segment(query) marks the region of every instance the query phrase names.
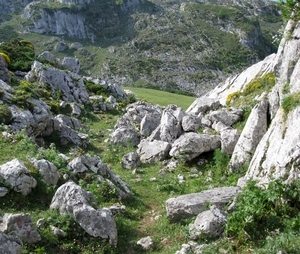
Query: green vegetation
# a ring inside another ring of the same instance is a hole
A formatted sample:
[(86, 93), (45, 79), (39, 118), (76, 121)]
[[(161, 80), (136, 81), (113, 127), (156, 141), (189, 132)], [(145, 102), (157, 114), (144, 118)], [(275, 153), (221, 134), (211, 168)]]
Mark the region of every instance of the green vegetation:
[(153, 104), (157, 104), (161, 106), (166, 106), (170, 104), (174, 104), (179, 106), (186, 110), (191, 104), (195, 99), (195, 97), (187, 96), (179, 94), (162, 91), (158, 90), (145, 88), (131, 87), (125, 87), (125, 89), (128, 89), (135, 93), (138, 98), (149, 102)]
[(296, 20), (296, 21), (300, 19), (300, 10), (299, 1), (297, 0), (280, 0), (278, 5), (283, 7), (282, 14), (283, 18), (287, 20), (290, 19)]
[(261, 77), (257, 78), (253, 80), (245, 86), (244, 90), (241, 92), (239, 91), (229, 94), (226, 99), (226, 104), (232, 106), (236, 107), (243, 106), (254, 106), (256, 102), (255, 102), (254, 98), (264, 92), (268, 92), (272, 89), (275, 84), (275, 75), (272, 73), (268, 73)]
[(33, 44), (29, 42), (23, 40), (13, 39), (13, 40), (6, 42), (1, 43), (0, 46), (0, 51), (4, 53), (4, 54), (8, 56), (9, 63), (8, 66), (9, 70), (14, 71), (18, 70), (21, 71), (28, 71), (31, 69), (31, 65), (33, 62), (35, 57), (35, 53)]
[(298, 93), (293, 93), (285, 97), (282, 102), (282, 107), (284, 110), (286, 115), (292, 110), (299, 106), (300, 104), (300, 92), (296, 92)]

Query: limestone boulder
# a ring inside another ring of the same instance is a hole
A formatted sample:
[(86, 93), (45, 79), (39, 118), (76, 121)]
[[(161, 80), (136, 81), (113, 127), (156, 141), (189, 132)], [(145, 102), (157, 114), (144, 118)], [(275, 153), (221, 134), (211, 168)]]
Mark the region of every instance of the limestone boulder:
[(205, 113), (209, 111), (218, 109), (221, 105), (219, 100), (214, 98), (208, 98), (205, 96), (198, 98), (190, 105), (186, 112), (190, 114), (197, 115), (201, 113)]
[(13, 90), (14, 92), (14, 88), (12, 87), (2, 80), (1, 81), (1, 76), (0, 79), (0, 90), (1, 88), (3, 95), (2, 93), (1, 100), (9, 102), (10, 101), (11, 101)]
[(10, 83), (11, 81), (11, 76), (7, 67), (7, 64), (5, 60), (2, 56), (1, 54), (0, 56), (0, 80), (2, 80), (2, 81)]
[(141, 162), (146, 163), (152, 163), (164, 160), (168, 157), (169, 152), (171, 148), (171, 145), (167, 142), (166, 142), (159, 140), (154, 140), (152, 141), (148, 139), (143, 139), (138, 146), (137, 152), (140, 157)]
[(95, 199), (92, 193), (86, 191), (78, 185), (71, 181), (69, 181), (63, 185), (58, 188), (51, 202), (50, 209), (59, 209), (60, 213), (64, 214), (67, 213), (72, 214), (75, 220), (86, 232), (92, 236), (96, 237), (100, 237), (104, 239), (108, 239), (112, 244), (117, 245), (117, 230), (115, 221), (109, 209), (105, 208), (101, 208), (95, 209), (89, 204), (96, 200)]
[(234, 109), (229, 109), (231, 110), (225, 109), (221, 109), (223, 110), (214, 111), (210, 112), (207, 117), (212, 123), (217, 122), (221, 122), (225, 124), (227, 126), (232, 126), (232, 125), (240, 120), (242, 116), (243, 112), (242, 110)]
[(56, 185), (59, 179), (59, 173), (58, 175), (57, 167), (52, 163), (44, 159), (40, 159), (42, 160), (35, 160), (33, 161), (33, 165), (38, 169), (44, 181), (49, 185)]
[(73, 159), (73, 160), (69, 162), (67, 166), (70, 171), (75, 174), (86, 172), (91, 172), (91, 171), (99, 175), (101, 180), (104, 179), (112, 188), (116, 190), (119, 195), (119, 199), (124, 199), (130, 196), (131, 196), (131, 192), (128, 186), (118, 175), (114, 174), (112, 170), (104, 163), (102, 161), (98, 156), (83, 155)]
[(165, 142), (172, 143), (181, 135), (183, 131), (182, 128), (182, 120), (185, 113), (183, 109), (175, 105), (168, 105), (164, 111), (163, 111), (160, 123), (160, 140)]
[(141, 163), (140, 158), (137, 152), (131, 152), (129, 153), (124, 155), (122, 159), (122, 167), (128, 169), (133, 169), (139, 166), (140, 166)]
[(266, 132), (268, 127), (268, 101), (262, 101), (255, 106), (252, 110), (244, 128), (232, 154), (232, 156), (229, 165), (230, 170), (233, 171), (239, 170), (245, 163), (249, 163), (254, 153), (257, 146), (262, 138)]
[(0, 253), (11, 254), (21, 254), (22, 252), (23, 243), (22, 242), (20, 238), (16, 236), (8, 235), (2, 232), (0, 232)]
[(232, 154), (238, 141), (240, 136), (239, 132), (235, 129), (229, 127), (229, 128), (224, 129), (220, 132), (221, 142), (221, 151), (227, 154)]
[(4, 214), (4, 215), (0, 224), (0, 231), (9, 235), (13, 235), (19, 237), (23, 242), (30, 243), (35, 243), (41, 240), (41, 238), (31, 219), (31, 216), (28, 214)]
[(201, 212), (196, 218), (196, 219), (193, 223), (189, 225), (189, 237), (194, 240), (197, 240), (200, 236), (204, 234), (205, 236), (214, 237), (219, 237), (222, 235), (227, 218), (227, 216), (224, 212), (214, 205), (212, 206), (211, 206), (209, 210)]
[(90, 235), (94, 237), (99, 237), (103, 239), (107, 239), (113, 245), (117, 245), (117, 230), (116, 223), (113, 216), (111, 212), (108, 208), (96, 209), (90, 206), (84, 205), (74, 208), (73, 214), (75, 219), (84, 230)]
[(166, 201), (166, 206), (167, 216), (169, 220), (174, 221), (178, 221), (185, 218), (189, 218), (195, 216), (204, 211), (207, 210), (207, 204), (214, 205), (219, 208), (221, 208), (228, 204), (236, 196), (242, 191), (239, 187), (222, 187), (203, 191), (198, 193), (194, 193), (180, 196), (173, 198), (171, 198)]
[(61, 62), (60, 64), (63, 69), (67, 69), (71, 71), (71, 72), (78, 73), (79, 73), (80, 69), (80, 63), (78, 59), (73, 57), (64, 57)]
[(184, 132), (197, 132), (197, 131), (201, 125), (201, 118), (196, 116), (190, 115), (184, 115), (182, 119), (182, 127)]
[(46, 61), (54, 65), (55, 65), (59, 62), (58, 61), (54, 55), (49, 51), (44, 51), (38, 56), (38, 60), (42, 61)]
[(149, 236), (145, 237), (141, 239), (137, 242), (137, 245), (140, 245), (144, 250), (148, 250), (154, 248), (154, 243), (153, 239)]
[(140, 140), (140, 136), (138, 132), (137, 132), (133, 129), (129, 129), (126, 127), (122, 127), (115, 129), (110, 135), (109, 141), (110, 140), (113, 144), (117, 144), (125, 146), (135, 146), (139, 144)]
[(35, 179), (31, 176), (30, 177), (30, 172), (26, 167), (21, 161), (17, 159), (13, 159), (13, 160), (1, 165), (0, 168), (0, 176), (6, 180), (12, 187), (14, 191), (19, 192), (23, 195), (27, 195), (31, 192), (33, 188), (35, 188), (37, 183)]
[(221, 136), (216, 135), (200, 134), (192, 132), (187, 132), (189, 133), (185, 133), (178, 138), (172, 145), (172, 147), (169, 154), (173, 157), (182, 159), (186, 161), (189, 161), (197, 157), (202, 153), (214, 150), (220, 147), (221, 146), (220, 137)]

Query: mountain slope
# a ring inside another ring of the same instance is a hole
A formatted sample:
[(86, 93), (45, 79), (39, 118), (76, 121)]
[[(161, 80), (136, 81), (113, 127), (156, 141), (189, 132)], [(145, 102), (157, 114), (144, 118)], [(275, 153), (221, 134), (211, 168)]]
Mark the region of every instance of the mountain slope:
[[(167, 90), (181, 90), (200, 95), (216, 85), (226, 77), (276, 51), (276, 45), (272, 41), (282, 23), (273, 1), (204, 1), (200, 2), (172, 1), (142, 1), (126, 0), (118, 1), (62, 1), (32, 2), (25, 8), (21, 16), (12, 14), (7, 17), (7, 22), (2, 23), (0, 30), (9, 38), (17, 35), (35, 43), (37, 49), (45, 50), (47, 44), (47, 49), (60, 56), (55, 50), (55, 45), (59, 42), (65, 43), (64, 54), (68, 54), (78, 57), (81, 61), (83, 74), (105, 78), (124, 85), (144, 86)], [(71, 46), (74, 41), (81, 43), (83, 47), (78, 49)], [(44, 36), (37, 37), (36, 33)]]

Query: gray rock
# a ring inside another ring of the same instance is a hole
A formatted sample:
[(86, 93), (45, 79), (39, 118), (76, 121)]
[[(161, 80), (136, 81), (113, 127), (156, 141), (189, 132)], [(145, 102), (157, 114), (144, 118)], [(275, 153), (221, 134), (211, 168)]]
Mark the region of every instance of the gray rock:
[(138, 146), (137, 154), (138, 153), (139, 154), (141, 162), (146, 163), (153, 163), (159, 161), (165, 160), (168, 156), (171, 146), (168, 142), (166, 142), (158, 140), (151, 141), (147, 139), (143, 139)]
[(107, 90), (115, 95), (113, 96), (117, 98), (117, 99), (121, 99), (124, 100), (129, 101), (129, 99), (126, 93), (121, 89), (119, 85), (115, 84), (108, 84)]
[(148, 250), (154, 248), (154, 243), (153, 239), (149, 236), (145, 237), (141, 239), (137, 242), (137, 245), (140, 245), (144, 250)]
[(57, 227), (50, 225), (50, 227), (53, 233), (53, 235), (61, 237), (65, 237), (67, 235), (66, 232), (65, 232), (61, 229)]
[(213, 237), (219, 237), (222, 235), (226, 221), (227, 217), (225, 213), (214, 205), (210, 207), (210, 210), (201, 212), (193, 223), (189, 225), (189, 234), (191, 239), (196, 240), (203, 234), (206, 236)]
[(29, 175), (31, 173), (30, 172), (20, 160), (16, 159), (13, 160), (8, 162), (0, 166), (0, 176), (6, 180), (13, 188), (14, 191), (19, 192), (23, 195), (27, 195), (31, 192), (33, 188), (35, 188), (37, 183), (35, 179)]
[(4, 197), (9, 191), (8, 189), (4, 187), (0, 187), (0, 197)]
[(111, 212), (108, 208), (98, 209), (97, 210), (90, 206), (84, 205), (75, 208), (73, 212), (75, 220), (79, 223), (82, 228), (90, 235), (94, 237), (98, 237), (109, 240), (111, 244), (116, 245), (117, 243), (117, 229), (116, 224)]
[(173, 157), (182, 159), (186, 161), (189, 161), (197, 157), (204, 152), (206, 152), (214, 150), (220, 147), (221, 146), (220, 137), (220, 136), (215, 135), (199, 134), (192, 132), (188, 132), (190, 133), (185, 133), (178, 138), (173, 144), (169, 154)]
[(168, 105), (164, 111), (163, 111), (160, 123), (160, 140), (170, 143), (172, 143), (181, 135), (182, 131), (182, 126), (181, 126), (183, 115), (184, 117), (185, 113), (182, 108), (178, 107), (175, 105)]
[(56, 52), (60, 52), (64, 51), (68, 49), (68, 45), (64, 42), (60, 42), (56, 43), (56, 44), (54, 48)]
[(110, 142), (114, 143), (115, 144), (119, 144), (125, 146), (135, 146), (139, 144), (140, 140), (140, 135), (133, 129), (129, 129), (126, 127), (120, 127), (116, 129), (110, 134)]
[(54, 196), (50, 205), (50, 209), (59, 209), (60, 213), (69, 213), (73, 215), (75, 219), (86, 232), (92, 236), (96, 237), (100, 237), (104, 239), (109, 239), (110, 242), (115, 245), (117, 244), (117, 233), (116, 224), (112, 215), (109, 209), (105, 208), (99, 209), (95, 209), (88, 203), (95, 201), (94, 197), (91, 193), (86, 191), (82, 188), (73, 182), (70, 181), (65, 184), (59, 187)]
[(3, 219), (2, 217), (2, 222), (0, 225), (0, 231), (7, 234), (12, 235), (19, 237), (22, 241), (29, 243), (35, 243), (41, 240), (41, 238), (33, 223), (29, 214), (4, 214)]
[(52, 163), (44, 159), (40, 159), (42, 160), (34, 160), (33, 162), (34, 166), (38, 169), (44, 181), (49, 185), (56, 185), (58, 181), (59, 177), (59, 175), (56, 166)]
[(97, 156), (82, 155), (82, 156), (74, 158), (73, 160), (69, 162), (67, 168), (68, 166), (69, 170), (76, 174), (84, 172), (92, 171), (97, 174), (104, 178), (108, 183), (113, 188), (118, 192), (120, 199), (123, 199), (128, 197), (131, 195), (131, 191), (127, 185), (120, 177), (113, 173), (111, 169), (105, 164), (101, 161), (101, 159)]
[(70, 45), (70, 49), (73, 49), (78, 50), (84, 46), (82, 44), (78, 42), (75, 42)]
[(140, 132), (143, 137), (147, 137), (156, 129), (160, 122), (161, 116), (161, 114), (146, 114), (142, 119), (140, 123)]
[(122, 159), (122, 167), (128, 169), (133, 169), (137, 167), (141, 164), (140, 158), (137, 152), (131, 152), (129, 153), (124, 155)]
[(3, 92), (3, 95), (1, 96), (1, 100), (6, 101), (11, 101), (13, 90), (14, 92), (14, 88), (10, 86), (5, 82), (3, 80), (2, 81), (0, 76), (0, 78), (0, 88)]
[(78, 59), (73, 57), (64, 57), (60, 64), (62, 68), (67, 69), (75, 73), (79, 73), (80, 69), (80, 63)]
[(206, 113), (206, 112), (211, 110), (215, 110), (221, 106), (220, 102), (218, 99), (210, 98), (206, 98), (204, 95), (203, 97), (197, 98), (191, 105), (187, 110), (186, 112), (194, 115), (198, 115), (200, 113)]
[(232, 110), (223, 109), (222, 110), (214, 111), (213, 111), (207, 115), (208, 119), (213, 123), (216, 122), (221, 122), (225, 124), (227, 126), (231, 126), (235, 123), (240, 120), (243, 112), (242, 110), (238, 110), (230, 109)]
[(10, 83), (11, 81), (11, 76), (7, 67), (7, 64), (4, 58), (0, 55), (0, 80), (2, 80), (2, 81)]
[(54, 55), (50, 52), (49, 51), (45, 51), (41, 53), (38, 57), (39, 60), (45, 60), (50, 63), (53, 64), (57, 64), (58, 62)]
[(201, 119), (198, 117), (190, 115), (184, 115), (182, 119), (182, 127), (185, 132), (191, 132), (189, 131), (196, 132), (198, 130), (201, 124)]
[(7, 254), (21, 254), (22, 252), (23, 243), (22, 242), (19, 237), (15, 236), (8, 235), (3, 233), (4, 232), (0, 232), (0, 253)]
[(143, 101), (138, 101), (127, 106), (126, 110), (126, 114), (133, 122), (137, 123), (141, 123), (143, 118), (147, 115), (155, 119), (160, 119), (162, 114), (162, 110), (159, 106)]
[(223, 129), (220, 134), (221, 138), (221, 151), (228, 154), (232, 154), (236, 145), (238, 141), (240, 136), (239, 132), (235, 129), (231, 128), (226, 128), (228, 129)]
[(186, 244), (182, 244), (182, 246), (181, 250), (175, 252), (175, 254), (202, 254), (203, 249), (206, 249), (204, 248), (210, 245), (206, 244), (203, 244), (199, 245), (198, 243), (193, 241), (190, 241)]
[(166, 202), (167, 218), (172, 221), (177, 221), (185, 218), (189, 218), (195, 216), (204, 211), (207, 210), (207, 205), (215, 205), (219, 208), (223, 207), (231, 201), (234, 197), (240, 193), (240, 187), (220, 187), (222, 188), (217, 188), (203, 191), (198, 193), (194, 193), (180, 196), (173, 198), (168, 199)]
[(249, 163), (258, 144), (267, 130), (267, 126), (268, 124), (267, 120), (268, 108), (268, 101), (262, 101), (253, 108), (244, 128), (238, 141), (233, 152), (229, 165), (230, 170), (233, 171), (239, 170), (245, 163)]

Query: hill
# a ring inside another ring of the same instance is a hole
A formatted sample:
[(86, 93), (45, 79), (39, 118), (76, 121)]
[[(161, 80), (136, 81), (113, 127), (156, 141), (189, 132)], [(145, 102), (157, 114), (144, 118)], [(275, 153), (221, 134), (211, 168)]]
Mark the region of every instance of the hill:
[(273, 37), (277, 35), (279, 29), (282, 25), (282, 20), (274, 2), (270, 1), (188, 1), (135, 1), (131, 0), (117, 1), (68, 1), (49, 1), (45, 2), (25, 1), (18, 2), (14, 1), (3, 2), (3, 20), (0, 30), (4, 40), (18, 36), (34, 43), (38, 54), (47, 49), (60, 58), (65, 54), (78, 57), (82, 65), (81, 73), (88, 76), (103, 78), (122, 85), (156, 88), (172, 91), (183, 90), (199, 96), (214, 87), (227, 77), (256, 62), (276, 51), (278, 42), (273, 42)]

